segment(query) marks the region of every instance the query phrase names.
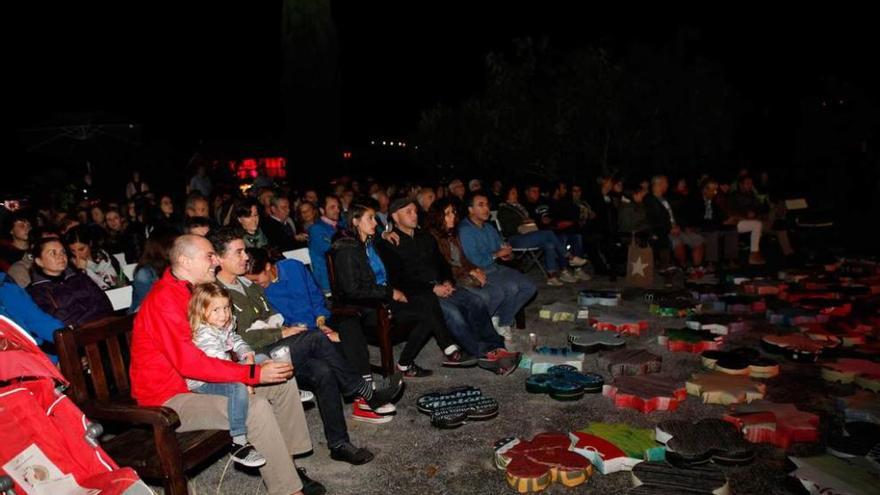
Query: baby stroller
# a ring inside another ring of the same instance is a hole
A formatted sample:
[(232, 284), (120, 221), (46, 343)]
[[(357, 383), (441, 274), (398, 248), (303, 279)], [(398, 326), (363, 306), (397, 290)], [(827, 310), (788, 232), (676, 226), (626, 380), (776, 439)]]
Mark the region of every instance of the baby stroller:
[(67, 385), (67, 381), (37, 346), (34, 340), (20, 326), (0, 315), (0, 495), (92, 495), (101, 494), (144, 495), (153, 493), (131, 468), (119, 468), (97, 443), (102, 431), (100, 424), (89, 422), (81, 411), (62, 391)]

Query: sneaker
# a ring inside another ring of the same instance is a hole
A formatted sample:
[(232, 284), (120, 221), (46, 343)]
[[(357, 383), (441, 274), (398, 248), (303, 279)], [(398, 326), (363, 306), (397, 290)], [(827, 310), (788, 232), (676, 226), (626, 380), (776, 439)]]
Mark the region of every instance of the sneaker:
[(370, 408), (377, 411), (381, 407), (393, 401), (399, 394), (403, 385), (403, 376), (400, 372), (392, 374), (387, 385), (387, 386), (374, 390), (371, 398), (366, 401)]
[(450, 354), (444, 355), (445, 358), (442, 363), (442, 366), (449, 367), (470, 367), (478, 365), (478, 359), (461, 350), (456, 350)]
[(592, 276), (581, 268), (580, 268), (573, 270), (573, 274), (578, 280), (583, 281), (590, 281), (592, 280)]
[(505, 349), (500, 348), (493, 351), (488, 352), (484, 357), (479, 359), (479, 366), (484, 369), (503, 375), (508, 375), (517, 369), (522, 357), (521, 353), (509, 351)]
[(495, 329), (498, 330), (500, 326), (500, 317), (498, 316), (492, 316), (491, 319), (492, 324)]
[(259, 467), (266, 464), (266, 460), (263, 455), (258, 452), (250, 443), (243, 445), (233, 443), (231, 455), (233, 461), (241, 465), (248, 467)]
[(364, 399), (359, 397), (360, 398), (355, 399), (352, 410), (352, 420), (375, 424), (383, 424), (392, 421), (393, 416), (389, 415), (382, 415), (370, 408)]
[(361, 409), (374, 412), (381, 415), (388, 415), (396, 413), (396, 409), (395, 405), (390, 402), (382, 405), (377, 408), (371, 408), (367, 401), (361, 397), (357, 397), (354, 402), (354, 406)]
[(420, 367), (414, 363), (411, 363), (406, 370), (402, 369), (399, 364), (396, 365), (397, 371), (401, 373), (404, 378), (422, 378), (430, 376), (433, 374), (433, 371), (426, 369)]
[(320, 483), (307, 476), (307, 471), (303, 468), (296, 468), (296, 470), (303, 486), (302, 491), (304, 495), (326, 495), (326, 488)]
[(567, 261), (569, 261), (569, 265), (572, 267), (581, 267), (585, 265), (588, 261), (578, 256), (573, 256)]
[(300, 390), (300, 398), (302, 403), (313, 401), (315, 396), (312, 392), (304, 390)]
[(331, 458), (338, 461), (345, 462), (354, 465), (360, 465), (365, 464), (373, 460), (374, 456), (370, 451), (365, 448), (358, 448), (349, 442), (345, 442), (341, 446), (331, 449), (330, 454)]
[(548, 286), (556, 286), (554, 287), (562, 286), (564, 285), (563, 281), (558, 277), (549, 277), (546, 282)]
[(578, 282), (578, 278), (566, 271), (562, 271), (559, 276), (558, 278), (561, 282), (570, 283), (574, 283)]
[(762, 265), (766, 264), (766, 261), (760, 252), (754, 252), (750, 253), (748, 261), (750, 265)]
[(497, 333), (503, 337), (508, 342), (513, 340), (513, 335), (511, 326), (507, 325), (497, 327)]

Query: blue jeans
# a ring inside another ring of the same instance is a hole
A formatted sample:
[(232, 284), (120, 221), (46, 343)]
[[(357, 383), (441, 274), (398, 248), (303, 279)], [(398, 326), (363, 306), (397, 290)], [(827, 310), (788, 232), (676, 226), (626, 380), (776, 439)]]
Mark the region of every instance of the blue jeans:
[(240, 383), (206, 383), (201, 386), (191, 391), (198, 394), (220, 395), (227, 398), (227, 413), (229, 421), (229, 432), (232, 437), (238, 436), (246, 434), (246, 421), (248, 414), (248, 392), (246, 386)]
[(504, 326), (512, 326), (515, 322), (515, 314), (537, 293), (537, 287), (528, 277), (515, 270), (499, 264), (494, 264), (484, 270), (487, 275), (488, 282), (485, 287), (474, 292), (483, 298), (489, 308), (493, 308), (493, 302), (500, 301), (494, 306), (498, 309), (492, 314), (499, 317), (499, 325)]
[(462, 288), (458, 288), (452, 295), (446, 298), (439, 298), (439, 303), (447, 326), (453, 338), (459, 346), (471, 355), (481, 357), (487, 353), (499, 348), (504, 348), (504, 339), (494, 329), (486, 304), (481, 297)]
[(548, 273), (557, 273), (564, 267), (562, 263), (567, 257), (565, 246), (555, 234), (549, 230), (541, 230), (525, 234), (517, 234), (507, 239), (512, 248), (532, 248), (537, 247), (542, 249), (544, 253), (543, 264)]

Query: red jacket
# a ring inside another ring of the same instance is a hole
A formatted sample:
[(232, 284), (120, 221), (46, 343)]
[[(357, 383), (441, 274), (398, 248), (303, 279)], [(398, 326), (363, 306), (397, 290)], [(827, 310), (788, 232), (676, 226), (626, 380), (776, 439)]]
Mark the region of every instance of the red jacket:
[(258, 385), (260, 375), (260, 365), (254, 366), (253, 377), (249, 366), (209, 357), (194, 345), (186, 311), (191, 297), (191, 283), (173, 277), (169, 268), (154, 285), (143, 302), (135, 319), (131, 347), (131, 361), (130, 372), (132, 395), (141, 406), (160, 406), (177, 394), (189, 392), (184, 378), (217, 383), (238, 382), (250, 385)]

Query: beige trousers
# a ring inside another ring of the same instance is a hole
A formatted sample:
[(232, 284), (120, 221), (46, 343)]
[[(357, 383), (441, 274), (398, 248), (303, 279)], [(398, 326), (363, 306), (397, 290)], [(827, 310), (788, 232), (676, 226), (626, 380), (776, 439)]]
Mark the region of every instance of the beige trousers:
[[(250, 396), (247, 424), (247, 439), (265, 458), (267, 463), (259, 470), (270, 495), (289, 495), (302, 489), (302, 485), (291, 456), (311, 451), (312, 447), (296, 381), (292, 379), (283, 384), (255, 387), (255, 395)], [(180, 418), (181, 424), (178, 432), (209, 429), (229, 429), (225, 396), (187, 393), (176, 395), (163, 405), (174, 410)]]

